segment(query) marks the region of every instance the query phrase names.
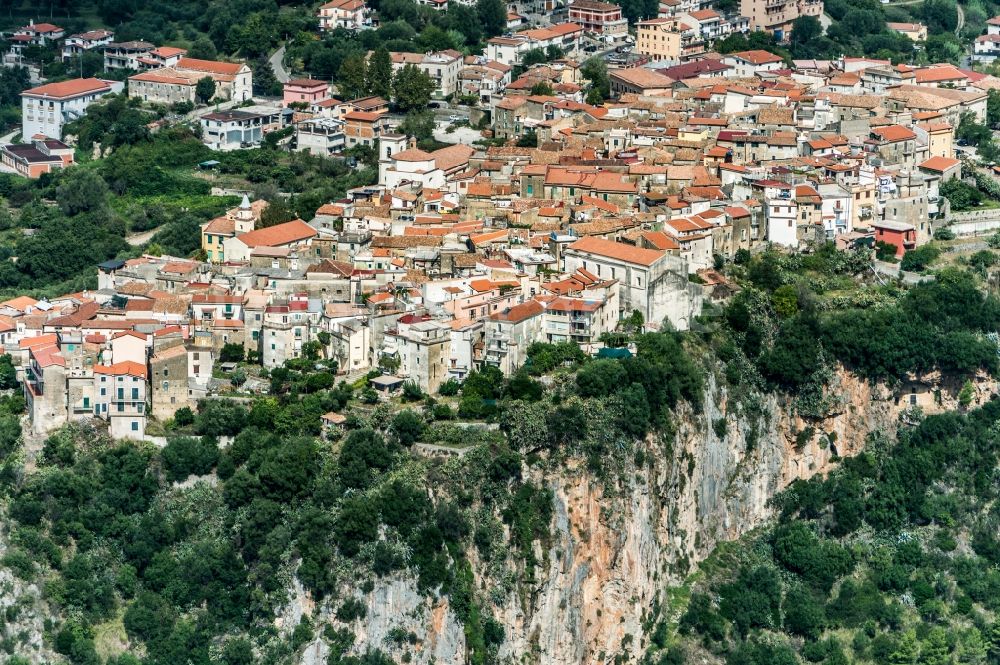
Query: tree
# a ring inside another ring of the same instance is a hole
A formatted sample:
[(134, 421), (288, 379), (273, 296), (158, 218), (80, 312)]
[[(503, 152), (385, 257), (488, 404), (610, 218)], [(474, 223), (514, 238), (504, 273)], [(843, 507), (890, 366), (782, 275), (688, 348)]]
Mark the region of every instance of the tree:
[(988, 93), (987, 104), (987, 124), (992, 127), (993, 126), (1000, 123), (1000, 90), (991, 89)]
[(397, 72), (394, 81), (394, 90), (396, 102), (403, 112), (409, 112), (415, 110), (423, 109), (427, 106), (436, 87), (434, 80), (427, 74), (412, 64), (408, 64)]
[(88, 212), (104, 212), (107, 207), (109, 191), (107, 184), (97, 171), (90, 169), (76, 168), (67, 170), (57, 189), (57, 198), (60, 208), (65, 214), (70, 216)]
[(900, 264), (901, 270), (918, 272), (922, 271), (935, 261), (940, 254), (940, 250), (935, 245), (924, 245), (908, 251), (904, 255)]
[(344, 59), (337, 76), (338, 87), (341, 96), (349, 100), (363, 97), (367, 91), (366, 74), (367, 65), (364, 57), (360, 55), (352, 55)]
[(532, 95), (551, 96), (553, 93), (553, 88), (547, 81), (539, 81), (532, 86), (530, 93)]
[(236, 343), (225, 343), (221, 349), (219, 358), (221, 362), (242, 362), (245, 354), (245, 350), (242, 344)]
[(366, 85), (368, 94), (377, 96), (387, 99), (391, 97), (393, 76), (391, 55), (384, 46), (379, 46), (368, 59), (366, 75)]
[(276, 198), (268, 203), (261, 214), (259, 224), (259, 228), (265, 228), (290, 221), (298, 217), (295, 213), (281, 198)]
[(548, 58), (545, 50), (539, 47), (535, 47), (525, 52), (521, 58), (521, 63), (523, 67), (530, 68), (534, 65), (544, 63), (548, 61)]
[(923, 3), (922, 12), (930, 33), (954, 32), (957, 27), (958, 21), (957, 7), (954, 0), (927, 0)]
[(281, 96), (283, 87), (282, 84), (275, 75), (270, 61), (266, 55), (262, 55), (249, 63), (253, 73), (252, 80), (252, 91), (254, 95), (273, 96)]
[(195, 89), (195, 93), (196, 99), (206, 104), (215, 96), (216, 86), (214, 79), (209, 76), (205, 76), (197, 81)]
[(793, 285), (783, 285), (775, 290), (772, 295), (772, 303), (775, 311), (781, 318), (788, 318), (795, 315), (798, 311), (798, 295), (796, 289)]
[(170, 439), (162, 451), (162, 458), (168, 481), (175, 482), (183, 481), (190, 475), (205, 475), (211, 472), (218, 460), (218, 447), (214, 439), (210, 437), (195, 438), (191, 437), (182, 437)]
[(433, 138), (433, 134), (435, 126), (435, 120), (433, 112), (427, 109), (410, 111), (405, 117), (403, 121), (400, 125), (400, 131), (408, 136), (415, 138), (418, 142)]
[(793, 21), (790, 41), (793, 46), (808, 44), (823, 34), (823, 28), (818, 18), (814, 16), (800, 16)]
[(477, 0), (475, 8), (484, 33), (488, 37), (493, 37), (504, 33), (507, 28), (507, 12), (506, 5), (500, 0)]
[(208, 60), (216, 60), (218, 56), (215, 45), (207, 36), (200, 36), (193, 42), (186, 55), (190, 58)]
[(825, 614), (823, 604), (817, 600), (814, 594), (806, 588), (797, 585), (788, 591), (783, 604), (784, 610), (784, 627), (790, 633), (814, 640), (820, 636), (823, 630), (825, 622)]
[(0, 390), (9, 390), (17, 387), (16, 370), (13, 365), (9, 354), (0, 355)]
[(976, 188), (963, 181), (958, 178), (951, 178), (940, 185), (939, 190), (941, 195), (948, 199), (952, 211), (957, 212), (966, 211), (979, 206), (984, 198), (983, 194)]
[[(610, 96), (610, 79), (608, 73), (606, 61), (603, 58), (593, 57), (585, 61), (581, 67), (581, 75), (591, 82), (590, 90), (588, 93), (588, 103), (594, 103), (599, 104)], [(600, 101), (596, 100), (599, 93)], [(589, 94), (596, 91), (594, 95)]]
[(417, 414), (411, 410), (407, 409), (398, 413), (393, 419), (391, 429), (394, 434), (401, 445), (408, 447), (421, 440), (426, 429), (426, 425), (423, 419)]

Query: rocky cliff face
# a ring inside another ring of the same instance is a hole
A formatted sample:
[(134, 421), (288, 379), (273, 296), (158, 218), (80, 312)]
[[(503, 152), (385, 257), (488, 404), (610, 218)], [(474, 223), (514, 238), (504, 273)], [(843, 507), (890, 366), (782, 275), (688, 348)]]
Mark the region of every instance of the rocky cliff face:
[[(704, 414), (683, 413), (671, 445), (647, 441), (638, 462), (614, 487), (597, 480), (581, 465), (570, 465), (555, 477), (538, 478), (548, 483), (555, 495), (554, 539), (530, 586), (516, 587), (497, 598), (495, 574), (473, 560), (483, 594), (493, 591), (493, 611), (507, 633), (499, 655), (510, 661), (566, 665), (606, 662), (622, 651), (641, 652), (648, 642), (642, 624), (665, 587), (678, 582), (721, 541), (737, 538), (772, 516), (771, 497), (794, 480), (830, 471), (836, 455), (847, 456), (860, 452), (870, 431), (892, 431), (900, 409), (887, 392), (840, 372), (834, 384), (838, 399), (825, 417), (808, 423), (797, 417), (791, 401), (773, 396), (764, 397), (755, 420), (736, 414), (726, 390), (712, 380), (707, 389)], [(410, 649), (413, 663), (465, 663), (464, 632), (444, 601), (425, 600), (417, 593), (411, 581), (381, 581), (367, 597), (369, 613), (358, 632), (357, 651), (370, 647), (386, 648), (390, 628), (400, 627), (417, 635), (418, 647)]]

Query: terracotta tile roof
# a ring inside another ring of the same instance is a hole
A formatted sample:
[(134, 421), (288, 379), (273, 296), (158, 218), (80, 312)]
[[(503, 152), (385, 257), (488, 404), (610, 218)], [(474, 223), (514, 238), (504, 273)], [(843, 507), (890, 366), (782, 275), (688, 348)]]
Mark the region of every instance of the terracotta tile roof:
[(205, 224), (202, 231), (207, 234), (224, 235), (233, 235), (235, 231), (235, 221), (227, 217), (218, 217)]
[(301, 220), (297, 219), (288, 222), (242, 234), (236, 237), (248, 247), (270, 247), (289, 244), (312, 238), (318, 234), (316, 230)]
[(231, 63), (190, 58), (184, 58), (180, 59), (176, 65), (178, 69), (185, 69), (209, 73), (225, 75), (233, 75), (238, 74), (245, 65), (242, 63)]
[(165, 46), (161, 46), (151, 51), (150, 53), (164, 58), (172, 57), (176, 55), (181, 55), (187, 52), (187, 49)]
[(910, 130), (899, 125), (891, 125), (887, 126), (874, 128), (870, 131), (884, 141), (891, 142), (895, 142), (908, 140), (912, 140), (916, 138), (916, 134)]
[(58, 343), (58, 335), (55, 333), (49, 333), (47, 334), (24, 338), (18, 341), (18, 345), (20, 349), (30, 349), (38, 347), (56, 344)]
[(122, 337), (131, 337), (145, 341), (147, 340), (148, 336), (140, 332), (132, 330), (129, 330), (116, 333), (112, 336), (112, 339), (118, 339)]
[(916, 70), (915, 75), (915, 79), (917, 83), (931, 83), (945, 81), (951, 81), (968, 78), (961, 71), (952, 66), (943, 66), (939, 67), (929, 67)]
[(611, 77), (642, 89), (653, 88), (669, 88), (675, 81), (654, 71), (641, 67), (631, 67), (633, 68), (611, 70), (609, 73)]
[(33, 307), (38, 304), (38, 301), (28, 296), (20, 296), (1, 302), (0, 303), (0, 307), (9, 307), (18, 311), (25, 312), (29, 307)]
[(939, 172), (943, 172), (960, 164), (960, 160), (941, 156), (936, 156), (930, 158), (918, 165), (919, 168)]
[(111, 87), (107, 82), (94, 78), (83, 78), (47, 84), (24, 91), (21, 95), (26, 95), (38, 97), (67, 98), (79, 96), (90, 93), (111, 91)]
[(344, 114), (343, 119), (348, 121), (371, 122), (375, 122), (384, 116), (384, 112), (375, 112), (353, 111), (348, 113)]
[(124, 361), (108, 365), (95, 365), (93, 369), (94, 374), (104, 374), (117, 376), (124, 375), (146, 378), (146, 369), (145, 365), (132, 361)]
[(66, 367), (65, 358), (60, 354), (58, 346), (53, 344), (31, 347), (30, 354), (35, 360), (39, 367), (43, 368), (55, 365)]
[(569, 245), (567, 249), (585, 252), (630, 263), (648, 266), (652, 265), (662, 258), (663, 253), (659, 251), (642, 249), (626, 244), (595, 237), (584, 237)]
[(678, 243), (672, 238), (663, 232), (655, 231), (648, 231), (641, 234), (641, 237), (649, 243), (653, 247), (658, 250), (675, 250), (679, 249)]
[(753, 64), (758, 65), (781, 62), (781, 58), (767, 51), (759, 50), (751, 50), (742, 52), (734, 53), (726, 57), (732, 57), (744, 60)]
[(187, 274), (195, 270), (198, 264), (194, 262), (186, 261), (177, 261), (165, 263), (159, 272), (164, 273), (177, 274), (182, 275)]
[(512, 323), (518, 323), (543, 313), (545, 309), (543, 305), (534, 299), (530, 301), (508, 308), (501, 312), (494, 313), (490, 315), (490, 319), (496, 321), (502, 321)]
[(150, 72), (145, 72), (128, 77), (130, 81), (134, 81), (160, 83), (175, 85), (196, 86), (197, 81), (179, 76), (172, 76), (165, 74), (157, 73), (155, 70)]

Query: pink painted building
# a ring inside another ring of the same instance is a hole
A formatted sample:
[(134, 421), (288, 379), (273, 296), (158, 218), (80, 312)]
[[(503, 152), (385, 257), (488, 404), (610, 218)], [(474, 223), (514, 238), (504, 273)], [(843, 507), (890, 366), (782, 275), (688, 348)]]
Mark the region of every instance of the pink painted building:
[(309, 79), (293, 79), (283, 84), (283, 106), (286, 107), (293, 103), (303, 103), (308, 106), (325, 100), (329, 98), (329, 83), (325, 81)]

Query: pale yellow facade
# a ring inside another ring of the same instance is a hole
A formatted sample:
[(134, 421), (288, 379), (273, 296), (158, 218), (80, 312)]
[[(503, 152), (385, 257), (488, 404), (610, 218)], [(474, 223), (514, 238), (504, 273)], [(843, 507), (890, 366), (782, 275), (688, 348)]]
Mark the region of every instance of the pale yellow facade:
[(636, 53), (647, 56), (652, 60), (665, 60), (676, 61), (680, 59), (681, 51), (681, 35), (678, 29), (676, 20), (667, 18), (659, 18), (637, 23)]

